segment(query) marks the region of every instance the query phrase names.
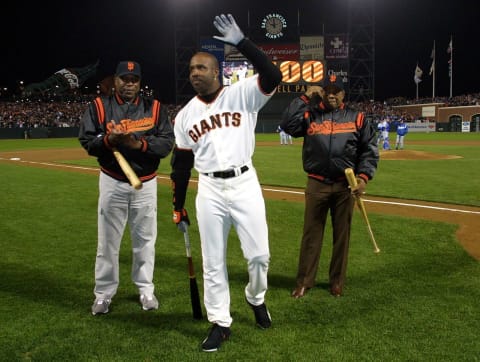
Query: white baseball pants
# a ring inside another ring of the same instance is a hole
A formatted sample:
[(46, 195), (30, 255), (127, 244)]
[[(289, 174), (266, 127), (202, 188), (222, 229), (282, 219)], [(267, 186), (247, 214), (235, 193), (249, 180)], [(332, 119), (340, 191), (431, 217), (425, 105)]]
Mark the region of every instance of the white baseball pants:
[(155, 245), (157, 234), (157, 182), (155, 178), (144, 183), (142, 189), (136, 191), (129, 183), (118, 181), (101, 172), (99, 180), (98, 223), (98, 242), (95, 269), (95, 284), (94, 293), (97, 298), (111, 298), (116, 294), (119, 283), (119, 256), (120, 246), (125, 227), (128, 221), (133, 251), (131, 277), (138, 289), (140, 294), (152, 295), (154, 291), (153, 276), (155, 257)]
[(255, 169), (249, 164), (249, 170), (239, 176), (226, 179), (212, 177), (200, 174), (196, 202), (196, 209), (202, 249), (204, 289), (204, 302), (209, 322), (225, 327), (229, 327), (233, 321), (230, 312), (230, 299), (228, 275), (226, 262), (227, 256), (227, 241), (229, 232), (233, 224), (239, 238), (243, 254), (247, 262), (249, 281), (245, 288), (245, 297), (251, 304), (256, 305), (262, 304), (267, 290), (267, 276), (270, 256), (269, 252), (268, 233), (264, 200)]

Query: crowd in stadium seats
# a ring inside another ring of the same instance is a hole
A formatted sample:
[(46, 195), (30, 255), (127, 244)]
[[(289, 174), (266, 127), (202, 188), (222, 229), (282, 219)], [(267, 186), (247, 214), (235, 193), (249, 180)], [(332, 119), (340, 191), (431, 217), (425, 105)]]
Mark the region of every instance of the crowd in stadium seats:
[[(74, 127), (78, 126), (82, 115), (86, 108), (88, 103), (92, 98), (92, 96), (84, 96), (74, 99), (60, 101), (42, 100), (31, 101), (27, 100), (5, 101), (0, 101), (0, 128), (27, 128), (50, 127)], [(391, 107), (395, 105), (430, 103), (442, 103), (446, 106), (455, 106), (480, 105), (480, 93), (458, 96), (451, 98), (443, 97), (415, 99), (408, 99), (401, 97), (393, 98), (383, 102), (371, 101), (373, 102), (349, 103), (352, 108), (363, 111), (376, 121), (383, 119), (387, 117), (393, 120), (397, 120), (401, 118), (408, 122), (419, 119), (419, 115), (396, 111)], [(167, 105), (169, 113), (172, 118), (178, 111), (180, 107), (176, 105)]]

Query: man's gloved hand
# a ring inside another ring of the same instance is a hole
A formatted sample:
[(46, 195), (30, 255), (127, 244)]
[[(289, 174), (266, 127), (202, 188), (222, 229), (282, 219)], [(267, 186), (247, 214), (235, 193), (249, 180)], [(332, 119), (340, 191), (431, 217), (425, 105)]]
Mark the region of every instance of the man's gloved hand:
[(223, 35), (222, 37), (218, 36), (214, 36), (214, 38), (223, 42), (231, 44), (235, 46), (243, 40), (245, 36), (242, 31), (238, 26), (235, 21), (235, 20), (231, 14), (226, 15), (222, 14), (215, 17), (213, 24), (219, 32)]
[(189, 226), (190, 224), (190, 223), (187, 211), (184, 208), (180, 210), (174, 210), (172, 219), (174, 223), (178, 226), (181, 221), (186, 222)]

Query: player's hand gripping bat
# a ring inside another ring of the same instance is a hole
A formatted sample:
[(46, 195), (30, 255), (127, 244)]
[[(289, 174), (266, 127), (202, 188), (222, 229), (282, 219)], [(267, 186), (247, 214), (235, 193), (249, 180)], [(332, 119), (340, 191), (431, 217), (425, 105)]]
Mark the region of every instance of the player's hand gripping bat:
[(193, 264), (190, 247), (190, 243), (188, 231), (188, 225), (185, 221), (181, 221), (178, 225), (178, 229), (183, 232), (184, 236), (186, 252), (187, 257), (188, 261), (188, 270), (190, 282), (190, 294), (192, 309), (193, 317), (196, 319), (201, 319), (203, 318), (198, 287)]
[[(141, 181), (133, 170), (128, 162), (117, 148), (113, 147), (112, 149), (114, 156), (122, 170), (132, 186), (136, 189), (141, 189), (143, 185)], [(116, 124), (115, 120), (111, 120), (110, 122), (112, 126), (112, 136), (117, 139), (121, 137), (122, 139), (126, 135), (121, 131), (116, 130), (116, 127), (121, 127)]]
[(143, 185), (141, 181), (138, 177), (135, 172), (131, 167), (127, 160), (124, 157), (118, 150), (117, 148), (113, 148), (113, 153), (119, 165), (133, 187), (138, 190), (142, 188)]
[[(381, 251), (380, 250), (377, 245), (370, 225), (368, 218), (363, 200), (360, 196), (355, 196), (356, 202), (361, 212), (367, 226), (370, 237), (374, 247), (374, 253), (378, 253)], [(350, 185), (351, 189), (353, 189), (357, 187), (357, 181), (354, 172), (352, 168), (348, 168), (346, 169), (345, 170), (345, 174), (349, 185)]]

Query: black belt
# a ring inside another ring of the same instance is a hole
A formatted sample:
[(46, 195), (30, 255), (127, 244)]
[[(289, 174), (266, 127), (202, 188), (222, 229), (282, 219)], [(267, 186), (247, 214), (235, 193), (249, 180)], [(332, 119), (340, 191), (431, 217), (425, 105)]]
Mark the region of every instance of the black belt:
[(212, 177), (227, 179), (225, 178), (231, 178), (244, 173), (249, 170), (249, 166), (244, 165), (239, 169), (239, 173), (237, 174), (235, 169), (223, 171), (219, 171), (210, 173), (203, 174)]

